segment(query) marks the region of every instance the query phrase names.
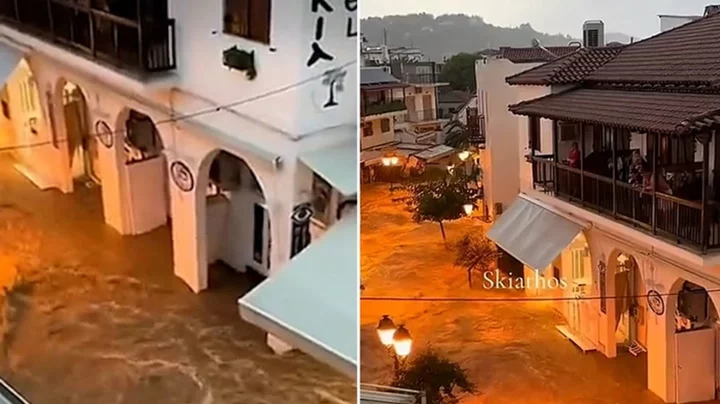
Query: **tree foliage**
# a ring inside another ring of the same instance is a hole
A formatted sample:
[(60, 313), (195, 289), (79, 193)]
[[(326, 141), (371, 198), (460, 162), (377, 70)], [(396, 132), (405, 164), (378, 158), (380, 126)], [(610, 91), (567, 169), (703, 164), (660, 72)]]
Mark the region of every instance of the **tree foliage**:
[(472, 394), (476, 392), (476, 387), (468, 378), (467, 371), (458, 364), (428, 348), (413, 357), (412, 361), (401, 368), (395, 375), (392, 385), (397, 387), (416, 390), (425, 392), (428, 404), (455, 404), (459, 402), (458, 393), (462, 392)]
[(445, 127), (447, 134), (445, 141), (445, 145), (461, 150), (469, 149), (471, 145), (470, 140), (471, 132), (463, 123), (458, 120), (454, 120), (447, 123)]
[(468, 233), (455, 243), (455, 265), (465, 268), (468, 274), (468, 282), (470, 287), (472, 287), (472, 274), (473, 270), (486, 271), (495, 263), (500, 254), (491, 240), (486, 237), (482, 228), (478, 228)]
[(468, 91), (475, 91), (476, 87), (475, 80), (475, 61), (481, 57), (477, 54), (465, 53), (459, 53), (449, 58), (445, 63), (440, 76), (441, 81), (449, 82), (451, 88), (455, 90)]
[(474, 207), (480, 191), (472, 186), (473, 180), (458, 170), (455, 174), (447, 175), (443, 178), (422, 183), (408, 184), (410, 195), (408, 202), (413, 212), (413, 219), (418, 223), (426, 221), (437, 222), (440, 227), (443, 240), (447, 240), (444, 228), (443, 221), (455, 220), (465, 216), (464, 205), (471, 203)]

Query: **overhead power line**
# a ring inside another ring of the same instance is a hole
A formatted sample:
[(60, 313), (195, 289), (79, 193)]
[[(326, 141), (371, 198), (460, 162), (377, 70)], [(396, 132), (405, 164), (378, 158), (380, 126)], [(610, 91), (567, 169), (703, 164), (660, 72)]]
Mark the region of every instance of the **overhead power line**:
[[(428, 302), (541, 302), (564, 301), (588, 301), (605, 299), (610, 300), (631, 299), (648, 298), (647, 294), (642, 295), (632, 295), (624, 296), (616, 295), (603, 297), (599, 296), (558, 297), (519, 297), (515, 298), (511, 297), (418, 297), (396, 296), (361, 296), (359, 300), (372, 301), (405, 301)], [(713, 293), (720, 292), (720, 289), (711, 289), (707, 290), (686, 290), (681, 293), (686, 294), (692, 293), (695, 294)], [(669, 296), (678, 296), (680, 292), (674, 293), (658, 293), (654, 296), (668, 297)]]
[[(208, 108), (158, 121), (153, 123), (155, 126), (163, 124), (178, 122), (200, 116), (219, 112), (224, 109), (231, 108), (244, 105), (288, 91), (325, 77), (325, 73), (321, 73), (300, 81), (281, 87), (250, 97), (214, 107)], [(50, 145), (67, 142), (68, 138), (26, 144), (14, 145), (10, 146), (0, 147), (0, 152), (31, 148)], [(114, 136), (120, 134), (124, 135), (128, 130), (123, 129), (101, 134), (92, 132), (82, 133), (83, 137), (87, 137)], [(338, 68), (344, 68), (357, 63), (356, 59), (340, 65)]]

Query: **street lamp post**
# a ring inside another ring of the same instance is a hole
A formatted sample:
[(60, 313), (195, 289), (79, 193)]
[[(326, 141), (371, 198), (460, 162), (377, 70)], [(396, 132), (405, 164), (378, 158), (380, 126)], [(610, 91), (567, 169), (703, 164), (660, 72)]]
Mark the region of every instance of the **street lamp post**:
[(402, 324), (397, 328), (388, 315), (383, 315), (378, 324), (377, 331), (381, 343), (386, 346), (388, 353), (393, 360), (395, 374), (398, 373), (405, 360), (411, 351), (413, 341), (410, 333)]
[(395, 174), (391, 171), (391, 167), (396, 167), (399, 163), (399, 158), (396, 156), (386, 156), (388, 157), (383, 157), (382, 160), (383, 166), (388, 167), (388, 173), (390, 177), (390, 187), (389, 189), (392, 194), (393, 188), (393, 174)]

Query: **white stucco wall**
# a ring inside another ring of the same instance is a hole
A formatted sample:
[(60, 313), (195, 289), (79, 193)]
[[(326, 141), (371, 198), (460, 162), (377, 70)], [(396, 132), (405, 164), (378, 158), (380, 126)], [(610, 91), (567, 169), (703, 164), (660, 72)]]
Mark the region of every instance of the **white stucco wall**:
[(691, 22), (698, 17), (686, 16), (679, 16), (661, 15), (657, 17), (659, 17), (660, 27), (660, 32), (664, 32), (666, 31)]
[(506, 210), (520, 191), (520, 178), (517, 174), (522, 158), (526, 154), (527, 140), (520, 139), (518, 134), (527, 132), (526, 120), (514, 115), (508, 111), (508, 106), (526, 100), (538, 97), (549, 93), (549, 88), (538, 86), (510, 86), (505, 81), (506, 77), (537, 66), (537, 64), (515, 64), (506, 59), (476, 60), (476, 76), (478, 108), (485, 113), (486, 148), (482, 155), (483, 177), (486, 203), (490, 206), (490, 214), (496, 203), (501, 203)]
[[(371, 125), (373, 134), (370, 136), (365, 136), (362, 128), (360, 134), (361, 149), (363, 150), (372, 148), (376, 146), (389, 143), (395, 140), (395, 119), (396, 113), (388, 113), (379, 115), (364, 119), (363, 125)], [(388, 131), (382, 131), (382, 120), (388, 120)]]

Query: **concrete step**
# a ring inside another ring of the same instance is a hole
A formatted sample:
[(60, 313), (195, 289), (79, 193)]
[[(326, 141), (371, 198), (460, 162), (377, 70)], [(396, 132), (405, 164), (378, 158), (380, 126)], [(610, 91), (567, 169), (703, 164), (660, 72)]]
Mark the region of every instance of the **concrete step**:
[(581, 349), (585, 353), (590, 351), (594, 351), (598, 348), (589, 340), (578, 333), (571, 329), (566, 325), (559, 325), (555, 327), (563, 336), (571, 341)]

